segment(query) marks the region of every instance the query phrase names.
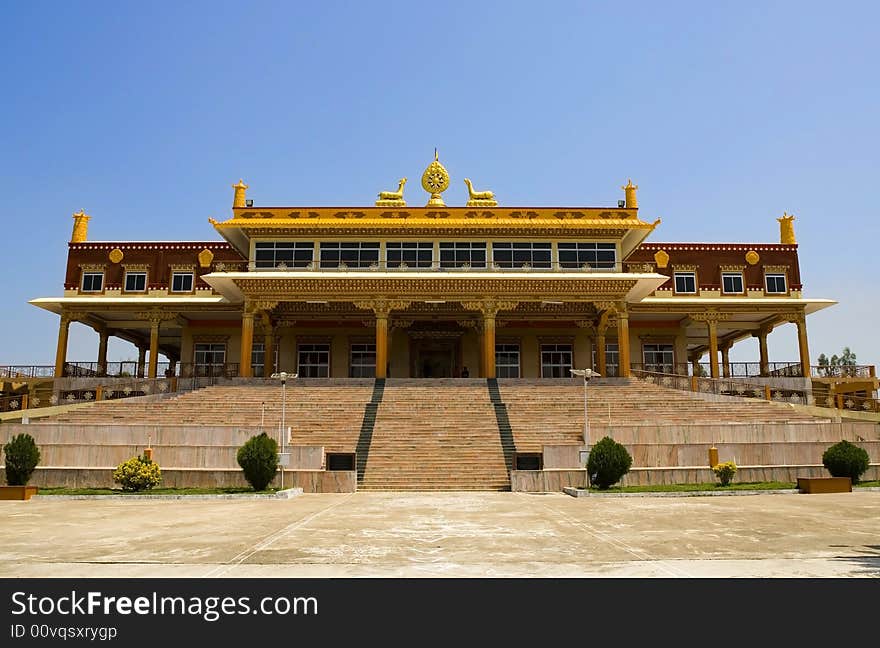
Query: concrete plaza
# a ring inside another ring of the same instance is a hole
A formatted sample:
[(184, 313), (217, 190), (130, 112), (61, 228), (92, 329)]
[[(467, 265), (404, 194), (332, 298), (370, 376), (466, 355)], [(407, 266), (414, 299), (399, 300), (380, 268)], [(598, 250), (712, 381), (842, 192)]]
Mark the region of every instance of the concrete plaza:
[(576, 499), (560, 494), (538, 494), (467, 492), (417, 493), (365, 492), (350, 494), (303, 495), (289, 500), (225, 499), (188, 501), (123, 499), (69, 500), (45, 496), (26, 502), (0, 502), (0, 577), (631, 577), (635, 578), (750, 577), (880, 577), (880, 491), (824, 495), (772, 494), (723, 497), (592, 497)]

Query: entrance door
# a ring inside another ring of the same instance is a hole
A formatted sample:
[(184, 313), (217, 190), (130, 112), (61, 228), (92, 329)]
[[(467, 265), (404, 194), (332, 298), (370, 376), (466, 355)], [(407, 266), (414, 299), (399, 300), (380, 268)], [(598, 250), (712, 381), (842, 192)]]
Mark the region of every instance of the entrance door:
[(424, 339), (418, 341), (415, 346), (414, 361), (414, 376), (421, 378), (444, 378), (456, 376), (458, 349), (456, 340), (440, 340)]

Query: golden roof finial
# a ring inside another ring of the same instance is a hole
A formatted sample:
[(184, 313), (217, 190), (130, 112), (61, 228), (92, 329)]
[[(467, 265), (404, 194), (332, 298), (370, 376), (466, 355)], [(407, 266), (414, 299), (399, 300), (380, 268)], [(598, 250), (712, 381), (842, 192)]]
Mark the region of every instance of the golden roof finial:
[(231, 186), (234, 190), (233, 208), (246, 206), (246, 190), (248, 189), (248, 185), (244, 184), (241, 178), (237, 184)]
[(638, 185), (634, 185), (629, 177), (627, 185), (621, 187), (625, 192), (625, 208), (636, 208), (638, 207), (636, 190), (638, 190)]
[(780, 224), (780, 244), (791, 245), (797, 244), (793, 225), (794, 215), (790, 215), (784, 212), (783, 216), (777, 219)]
[(435, 146), (435, 159), (427, 167), (422, 177), (422, 187), (431, 195), (426, 207), (444, 207), (446, 206), (440, 194), (448, 188), (449, 184), (449, 174), (439, 161), (437, 148)]
[(84, 209), (79, 210), (81, 211), (73, 213), (74, 224), (70, 242), (74, 243), (85, 242), (87, 239), (88, 227), (88, 223), (90, 216), (85, 213)]

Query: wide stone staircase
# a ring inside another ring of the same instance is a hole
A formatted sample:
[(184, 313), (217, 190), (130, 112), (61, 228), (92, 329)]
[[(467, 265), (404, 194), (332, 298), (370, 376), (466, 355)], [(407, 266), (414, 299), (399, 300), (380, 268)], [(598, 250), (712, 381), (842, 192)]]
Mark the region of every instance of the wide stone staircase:
[[(612, 383), (590, 382), (587, 388), (587, 411), (589, 420), (591, 444), (606, 435), (622, 428), (640, 427), (667, 428), (728, 424), (812, 423), (829, 421), (799, 412), (789, 405), (757, 399), (733, 398), (708, 401), (695, 394), (665, 387), (633, 378), (628, 384), (620, 381)], [(540, 452), (544, 445), (582, 443), (584, 433), (584, 389), (581, 380), (498, 379), (499, 392), (506, 409), (517, 452)]]
[[(112, 468), (151, 445), (170, 485), (227, 485), (243, 483), (235, 457), (238, 446), (261, 429), (279, 439), (283, 403), (285, 427), (291, 427), (289, 445), (321, 447), (325, 453), (356, 454), (354, 470), (324, 471), (310, 464), (299, 475), (320, 492), (339, 488), (371, 490), (510, 490), (525, 470), (511, 476), (517, 454), (543, 454), (543, 478), (581, 479), (583, 470), (573, 472), (584, 433), (584, 389), (580, 380), (486, 379), (300, 379), (289, 381), (283, 393), (278, 383), (253, 381), (246, 384), (221, 384), (188, 393), (103, 401), (23, 425), (6, 423), (0, 427), (3, 439), (22, 431), (33, 434), (44, 455), (36, 476), (36, 485), (111, 485)], [(633, 468), (625, 483), (675, 483), (707, 480), (707, 449), (715, 444), (722, 460), (735, 459), (743, 480), (784, 479), (822, 474), (821, 454), (830, 444), (845, 438), (867, 449), (873, 463), (866, 480), (880, 473), (880, 425), (814, 417), (785, 403), (687, 393), (639, 380), (599, 379), (587, 387), (591, 445), (607, 434), (627, 446), (633, 457)], [(557, 482), (544, 481), (543, 489), (556, 490)]]
[(99, 424), (153, 426), (230, 426), (252, 430), (263, 429), (277, 440), (283, 415), (285, 428), (291, 428), (289, 443), (295, 445), (323, 445), (327, 452), (355, 452), (364, 415), (364, 410), (372, 395), (374, 381), (370, 379), (303, 379), (289, 381), (284, 390), (276, 383), (263, 385), (218, 385), (157, 400), (141, 399), (125, 399), (101, 401), (88, 408), (78, 409), (53, 417), (42, 419), (40, 423)]
[(512, 448), (503, 447), (493, 405), (484, 379), (440, 379), (428, 380), (388, 379), (385, 384), (383, 399), (377, 413), (368, 457), (360, 490), (510, 490), (507, 454), (512, 455)]

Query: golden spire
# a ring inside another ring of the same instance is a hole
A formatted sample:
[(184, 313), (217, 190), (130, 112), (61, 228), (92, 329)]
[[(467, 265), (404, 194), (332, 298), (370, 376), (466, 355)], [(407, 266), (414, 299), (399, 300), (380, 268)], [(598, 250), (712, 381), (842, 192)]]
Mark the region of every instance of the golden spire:
[(625, 190), (625, 208), (638, 208), (637, 197), (636, 192), (638, 188), (638, 185), (633, 185), (631, 179), (628, 179), (628, 184), (620, 188)]
[(777, 220), (780, 224), (780, 244), (792, 245), (796, 244), (795, 234), (793, 225), (794, 215), (790, 215), (784, 212), (783, 217), (778, 218)]
[(82, 208), (80, 211), (73, 214), (74, 224), (70, 243), (76, 243), (85, 242), (87, 239), (88, 227), (88, 223), (90, 216), (85, 213)]
[(240, 179), (238, 184), (232, 185), (234, 191), (233, 208), (246, 206), (246, 190), (248, 189), (248, 185), (244, 184), (242, 179)]
[(422, 187), (431, 195), (426, 207), (444, 207), (446, 206), (440, 194), (447, 189), (449, 185), (449, 174), (439, 161), (437, 148), (435, 148), (435, 158), (426, 169), (422, 177)]

